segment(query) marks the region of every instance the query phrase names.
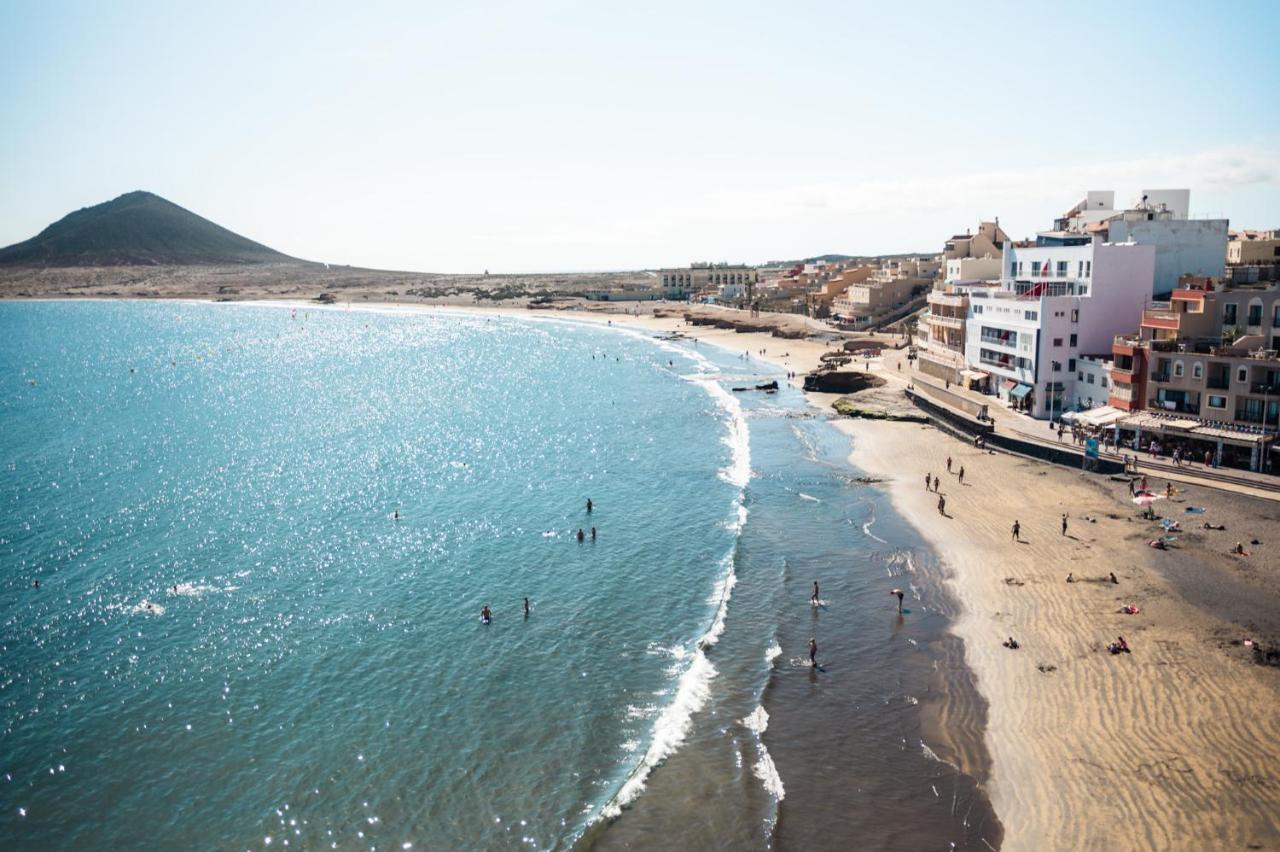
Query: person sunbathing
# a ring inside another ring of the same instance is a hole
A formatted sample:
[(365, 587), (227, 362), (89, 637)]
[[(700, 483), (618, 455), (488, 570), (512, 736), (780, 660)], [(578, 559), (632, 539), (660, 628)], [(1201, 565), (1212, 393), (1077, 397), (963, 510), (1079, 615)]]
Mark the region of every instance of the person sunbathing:
[(1010, 636), (1006, 641), (1002, 643), (1004, 647), (1011, 649), (1017, 649), (1021, 646), (1014, 638)]
[(1126, 604), (1120, 608), (1120, 612), (1126, 614), (1130, 614), (1130, 615), (1139, 613), (1139, 608), (1135, 605), (1130, 604)]
[(1148, 546), (1154, 549), (1164, 550), (1168, 549), (1167, 545), (1163, 539), (1155, 539), (1147, 542)]
[(1225, 531), (1227, 527), (1223, 524), (1212, 524), (1208, 522), (1203, 523), (1203, 529), (1210, 530)]

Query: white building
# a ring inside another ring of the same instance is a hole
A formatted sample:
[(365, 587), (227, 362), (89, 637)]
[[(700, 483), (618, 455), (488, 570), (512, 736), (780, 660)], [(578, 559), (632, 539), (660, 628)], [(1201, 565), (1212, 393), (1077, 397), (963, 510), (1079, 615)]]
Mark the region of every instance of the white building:
[(998, 396), (1040, 418), (1052, 417), (1076, 401), (1077, 361), (1082, 353), (1109, 352), (1115, 335), (1130, 331), (1152, 293), (1156, 254), (1155, 246), (1084, 241), (1079, 236), (1056, 244), (1019, 248), (1006, 243), (1000, 288), (986, 293), (980, 288), (971, 292), (965, 332), (965, 356), (969, 366), (990, 375), (990, 386)]
[(1130, 242), (1156, 246), (1156, 266), (1153, 289), (1155, 295), (1163, 297), (1175, 289), (1181, 276), (1187, 274), (1205, 277), (1219, 277), (1223, 274), (1228, 236), (1228, 219), (1189, 219), (1190, 189), (1143, 189), (1126, 210), (1114, 209), (1114, 191), (1092, 191), (1054, 224), (1057, 231), (1091, 235), (1113, 243)]

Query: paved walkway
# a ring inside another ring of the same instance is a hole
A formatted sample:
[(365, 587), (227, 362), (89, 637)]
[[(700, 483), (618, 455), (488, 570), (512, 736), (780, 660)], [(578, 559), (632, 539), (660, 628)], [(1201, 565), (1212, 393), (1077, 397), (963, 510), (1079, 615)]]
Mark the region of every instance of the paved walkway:
[[(918, 371), (906, 359), (906, 350), (894, 351), (886, 350), (878, 371), (886, 380), (905, 386), (910, 382), (919, 385), (927, 384), (987, 407), (987, 411), (998, 432), (1010, 433), (1042, 445), (1055, 447), (1083, 456), (1083, 448), (1072, 443), (1069, 430), (1058, 441), (1056, 429), (1050, 430), (1049, 421), (1038, 420), (1012, 410), (996, 397), (965, 389), (953, 384), (948, 388), (944, 381)], [(1170, 460), (1139, 454), (1137, 460), (1139, 470), (1166, 479), (1280, 501), (1280, 476), (1231, 468), (1209, 468), (1197, 463), (1186, 463), (1175, 467)], [(1115, 452), (1105, 452), (1102, 456), (1119, 461), (1122, 454)]]

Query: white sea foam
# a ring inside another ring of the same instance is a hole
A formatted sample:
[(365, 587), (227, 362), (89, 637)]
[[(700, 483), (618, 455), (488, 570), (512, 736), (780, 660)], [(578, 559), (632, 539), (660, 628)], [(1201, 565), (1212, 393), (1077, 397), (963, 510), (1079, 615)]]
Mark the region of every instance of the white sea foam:
[(778, 801), (782, 801), (785, 797), (785, 789), (781, 778), (769, 753), (762, 743), (759, 744), (760, 754), (758, 761), (753, 765), (753, 772), (762, 783), (766, 791)]
[(762, 705), (757, 705), (757, 707), (747, 716), (739, 721), (749, 730), (758, 735), (764, 733), (768, 726), (769, 716)]
[(761, 738), (768, 726), (769, 717), (762, 705), (758, 705), (752, 713), (740, 720), (741, 724), (755, 734), (759, 757), (752, 767), (753, 772), (760, 781), (767, 792), (780, 802), (785, 796), (785, 789), (775, 764)]
[(782, 654), (782, 649), (779, 643), (775, 641), (766, 651), (765, 655), (766, 661), (770, 668), (772, 668), (775, 660)]

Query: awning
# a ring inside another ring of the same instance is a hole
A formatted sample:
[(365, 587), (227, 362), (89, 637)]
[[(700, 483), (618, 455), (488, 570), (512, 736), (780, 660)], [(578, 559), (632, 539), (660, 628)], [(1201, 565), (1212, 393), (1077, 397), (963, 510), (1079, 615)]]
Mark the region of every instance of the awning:
[(1081, 422), (1093, 426), (1107, 426), (1113, 424), (1127, 413), (1108, 405), (1104, 405), (1078, 414), (1077, 419)]
[(1009, 393), (1009, 397), (1016, 399), (1022, 399), (1030, 393), (1032, 389), (1031, 386), (1024, 384), (1017, 384)]
[(966, 369), (961, 372), (962, 377), (966, 382), (981, 381), (988, 379), (990, 374), (984, 372)]
[(1018, 383), (1010, 379), (1005, 379), (1002, 385), (1005, 390), (1010, 390), (1017, 386)]

